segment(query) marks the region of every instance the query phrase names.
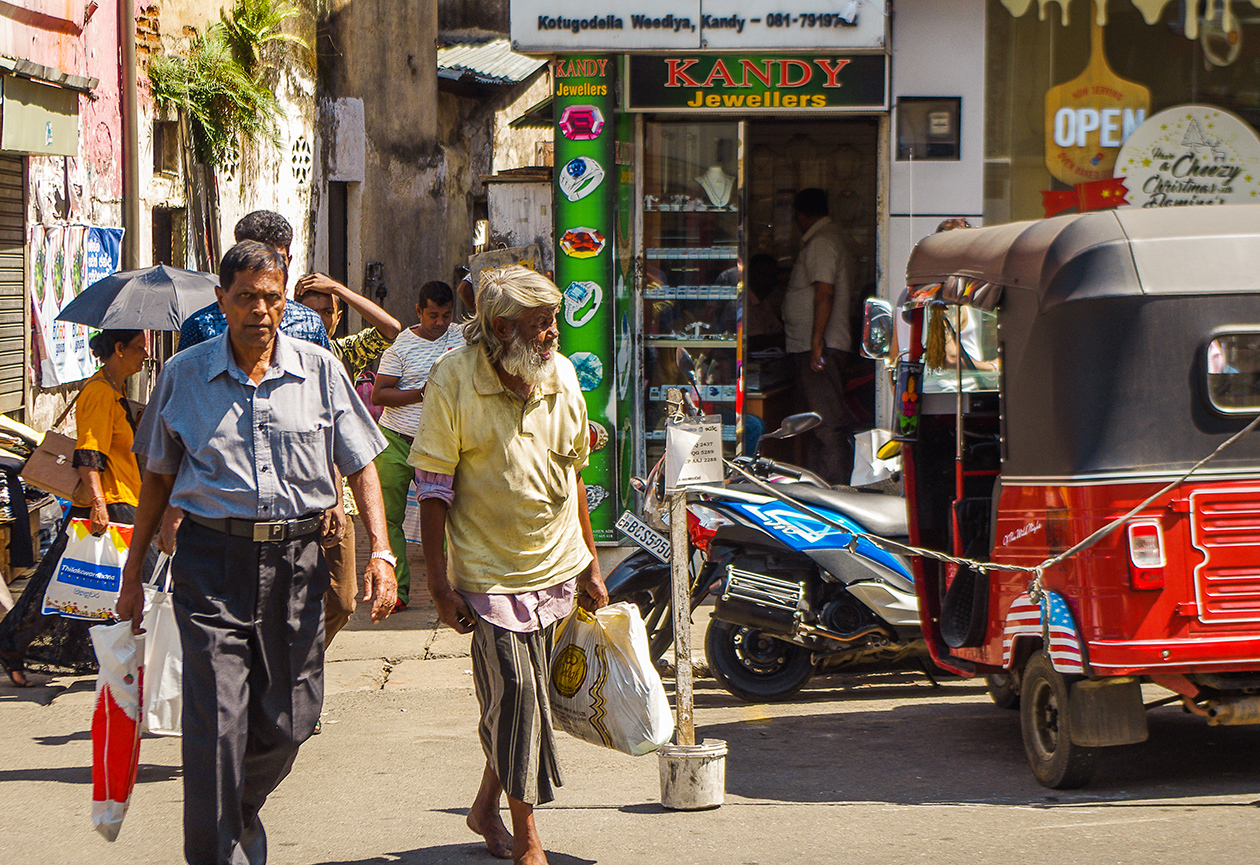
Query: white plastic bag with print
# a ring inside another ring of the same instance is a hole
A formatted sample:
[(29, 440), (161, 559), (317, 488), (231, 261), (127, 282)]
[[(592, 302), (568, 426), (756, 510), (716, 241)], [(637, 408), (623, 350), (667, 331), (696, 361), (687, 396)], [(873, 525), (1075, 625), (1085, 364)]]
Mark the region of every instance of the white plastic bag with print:
[(59, 614), (64, 617), (93, 620), (107, 620), (113, 617), (121, 583), (121, 576), (127, 557), (133, 526), (111, 523), (100, 537), (90, 534), (90, 520), (83, 518), (71, 519), (67, 527), (68, 542), (45, 592), (42, 608), (43, 615)]
[(180, 736), (182, 731), (182, 646), (175, 615), (171, 590), (170, 557), (161, 552), (158, 558), (152, 582), (144, 585), (145, 603), (143, 626), (145, 633), (144, 667), (145, 682), (143, 725), (145, 730), (152, 734), (166, 736)]
[(637, 757), (652, 752), (671, 740), (675, 725), (662, 682), (651, 661), (646, 631), (637, 606), (625, 602), (607, 606), (592, 614), (575, 605), (573, 613), (557, 626), (549, 686), (552, 716), (555, 726), (578, 738)]

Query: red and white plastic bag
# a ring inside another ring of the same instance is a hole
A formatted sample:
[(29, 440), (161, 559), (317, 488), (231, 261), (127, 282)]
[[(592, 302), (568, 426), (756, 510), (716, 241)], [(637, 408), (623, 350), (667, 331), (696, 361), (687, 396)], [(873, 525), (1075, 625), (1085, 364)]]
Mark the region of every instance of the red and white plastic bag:
[(143, 638), (133, 635), (130, 620), (115, 624), (91, 627), (90, 632), (100, 668), (96, 690), (97, 696), (92, 725), (93, 759), (93, 793), (92, 822), (99, 833), (112, 843), (118, 836), (137, 777), (141, 714)]

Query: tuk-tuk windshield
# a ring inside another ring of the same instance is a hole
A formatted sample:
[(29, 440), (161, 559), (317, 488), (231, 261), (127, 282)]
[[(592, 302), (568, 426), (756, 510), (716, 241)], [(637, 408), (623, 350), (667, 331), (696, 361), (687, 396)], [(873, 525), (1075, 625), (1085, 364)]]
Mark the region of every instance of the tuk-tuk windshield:
[[(932, 307), (927, 316), (927, 326), (923, 327), (924, 348), (929, 362), (925, 369), (923, 389), (927, 393), (958, 392), (961, 366), (961, 388), (963, 392), (998, 391), (1000, 382), (996, 316), (994, 312), (952, 304), (943, 305), (937, 304)], [(931, 363), (932, 320), (939, 315), (944, 322), (935, 326), (943, 336), (944, 343), (943, 364), (935, 369)], [(961, 365), (957, 354), (959, 341), (962, 348)]]

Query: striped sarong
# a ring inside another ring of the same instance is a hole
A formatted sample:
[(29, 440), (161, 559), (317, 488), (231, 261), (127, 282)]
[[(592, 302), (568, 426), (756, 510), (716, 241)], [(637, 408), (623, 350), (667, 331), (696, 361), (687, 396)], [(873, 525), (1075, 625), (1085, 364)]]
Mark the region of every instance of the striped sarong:
[(553, 641), (554, 623), (531, 633), (516, 633), (489, 623), (478, 617), (472, 636), (471, 657), (475, 688), (481, 712), (479, 734), (484, 751), (504, 790), (510, 797), (532, 805), (544, 804), (554, 799), (554, 787), (562, 786), (563, 782), (555, 754), (555, 743), (548, 692), (548, 681)]

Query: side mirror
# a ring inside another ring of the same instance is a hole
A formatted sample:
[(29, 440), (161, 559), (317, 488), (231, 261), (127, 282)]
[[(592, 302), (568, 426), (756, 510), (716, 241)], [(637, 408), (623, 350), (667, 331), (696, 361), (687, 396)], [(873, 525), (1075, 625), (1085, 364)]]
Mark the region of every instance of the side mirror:
[(864, 308), (863, 326), (861, 352), (864, 357), (877, 360), (885, 360), (890, 352), (894, 321), (892, 305), (887, 301), (875, 298), (866, 300)]
[(821, 416), (812, 412), (789, 415), (782, 421), (780, 427), (772, 432), (763, 435), (762, 439), (781, 439), (790, 438), (811, 430), (820, 425), (822, 421)]

